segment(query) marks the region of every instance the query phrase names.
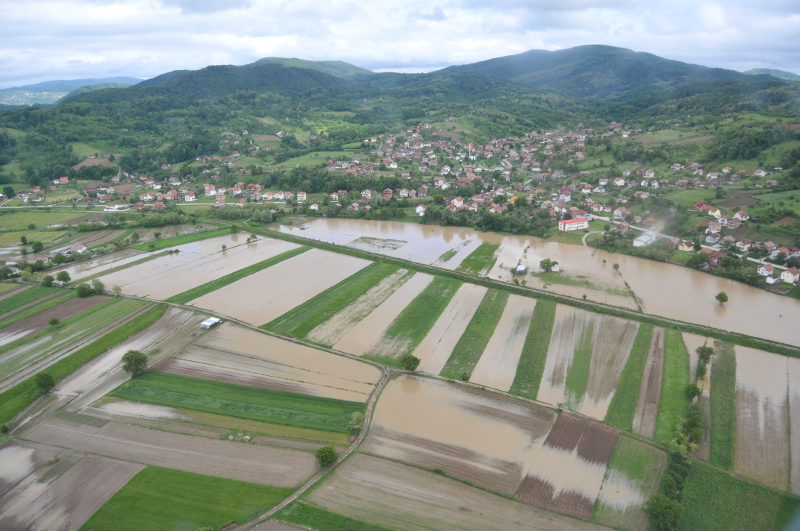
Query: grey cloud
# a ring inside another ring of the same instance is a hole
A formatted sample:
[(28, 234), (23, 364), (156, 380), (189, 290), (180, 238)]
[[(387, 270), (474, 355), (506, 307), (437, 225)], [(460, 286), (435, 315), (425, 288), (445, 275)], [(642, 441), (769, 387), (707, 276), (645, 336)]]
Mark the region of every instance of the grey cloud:
[(162, 0), (163, 5), (168, 6), (176, 6), (180, 8), (183, 13), (198, 13), (205, 14), (234, 9), (245, 8), (249, 7), (251, 4), (250, 0), (227, 0), (223, 1), (211, 0)]

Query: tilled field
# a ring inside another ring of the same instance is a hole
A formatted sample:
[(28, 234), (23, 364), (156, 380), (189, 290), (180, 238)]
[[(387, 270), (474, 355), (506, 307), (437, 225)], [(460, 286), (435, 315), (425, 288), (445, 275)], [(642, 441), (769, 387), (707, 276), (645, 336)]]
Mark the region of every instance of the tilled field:
[(638, 400), (633, 422), (633, 431), (650, 438), (654, 436), (655, 432), (663, 368), (664, 345), (665, 329), (657, 326), (653, 332), (644, 371), (644, 377), (641, 384)]
[(240, 480), (254, 483), (287, 487), (293, 487), (312, 474), (318, 467), (312, 454), (295, 450), (252, 445), (176, 434), (110, 422), (100, 427), (65, 419), (51, 418), (23, 434), (24, 438), (48, 444), (55, 444), (75, 450), (101, 455), (117, 459), (177, 469), (202, 474)]
[(607, 466), (619, 436), (616, 430), (603, 424), (564, 412), (558, 419), (546, 439), (543, 446), (535, 452), (534, 460), (525, 478), (515, 493), (516, 499), (524, 503), (538, 506), (586, 519), (590, 517), (603, 482)]
[(560, 531), (596, 531), (610, 529), (525, 505), (481, 490), (434, 473), (367, 455), (355, 454), (308, 496), (310, 501), (327, 509), (392, 528), (414, 531), (462, 531), (466, 530), (495, 531), (524, 531), (537, 530)]

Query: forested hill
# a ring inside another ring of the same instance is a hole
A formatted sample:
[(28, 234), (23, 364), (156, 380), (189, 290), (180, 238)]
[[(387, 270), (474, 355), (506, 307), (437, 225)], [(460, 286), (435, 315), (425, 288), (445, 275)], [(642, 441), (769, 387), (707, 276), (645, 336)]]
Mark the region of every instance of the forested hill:
[(314, 61), (292, 58), (269, 57), (258, 60), (253, 64), (278, 64), (280, 65), (315, 70), (338, 77), (351, 78), (358, 76), (369, 76), (375, 74), (371, 71), (342, 61)]
[[(638, 96), (644, 93), (703, 81), (723, 79), (742, 81), (755, 81), (753, 76), (730, 70), (700, 66), (662, 58), (652, 54), (603, 45), (587, 45), (557, 51), (533, 50), (516, 55), (498, 58), (471, 64), (449, 67), (449, 71), (473, 72), (491, 75), (543, 91), (554, 92), (575, 97), (601, 97), (605, 99), (622, 100)], [(755, 78), (768, 80), (773, 78), (761, 75)]]

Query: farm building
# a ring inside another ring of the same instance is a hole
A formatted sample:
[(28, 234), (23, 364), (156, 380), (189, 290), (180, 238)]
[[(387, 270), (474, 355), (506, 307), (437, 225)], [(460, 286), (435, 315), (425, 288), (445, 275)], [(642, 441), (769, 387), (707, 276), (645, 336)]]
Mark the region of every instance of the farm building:
[(564, 232), (568, 232), (572, 231), (585, 229), (589, 228), (589, 224), (588, 220), (581, 218), (575, 218), (577, 219), (565, 220), (559, 221), (559, 230)]
[(518, 265), (516, 268), (516, 274), (519, 275), (523, 275), (526, 273), (527, 267), (526, 265), (522, 264), (523, 265)]
[(646, 232), (635, 239), (633, 242), (634, 247), (642, 247), (647, 246), (653, 243), (656, 239), (656, 234), (653, 232)]
[(220, 318), (212, 317), (205, 320), (201, 323), (201, 328), (204, 329), (209, 329), (221, 322)]

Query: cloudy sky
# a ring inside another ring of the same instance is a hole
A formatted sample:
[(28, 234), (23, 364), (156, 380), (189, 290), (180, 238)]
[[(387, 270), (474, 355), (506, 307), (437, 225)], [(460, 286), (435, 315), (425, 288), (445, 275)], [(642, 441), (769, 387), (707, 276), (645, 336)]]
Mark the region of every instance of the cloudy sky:
[(32, 0), (23, 2), (0, 1), (0, 88), (56, 79), (98, 78), (121, 75), (146, 78), (177, 69), (196, 69), (212, 64), (245, 64), (266, 56), (293, 57), (315, 60), (342, 60), (376, 71), (420, 72), (538, 49), (554, 50), (584, 44), (603, 44), (625, 47), (691, 63), (741, 70), (757, 67), (777, 68), (800, 74), (800, 3), (796, 0), (772, 0), (768, 3), (740, 0), (420, 0)]

